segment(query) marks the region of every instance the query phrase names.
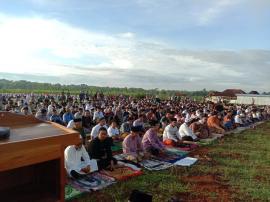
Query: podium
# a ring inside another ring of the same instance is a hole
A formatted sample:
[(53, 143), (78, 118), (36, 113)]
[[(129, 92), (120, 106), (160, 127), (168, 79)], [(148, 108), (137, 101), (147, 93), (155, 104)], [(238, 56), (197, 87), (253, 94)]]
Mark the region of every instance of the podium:
[(20, 202), (18, 201), (32, 202), (36, 201), (41, 202), (53, 202), (57, 201), (62, 202), (64, 201), (64, 192), (66, 173), (64, 166), (64, 150), (67, 146), (76, 144), (80, 141), (79, 134), (77, 132), (55, 123), (41, 121), (32, 116), (27, 116), (5, 112), (0, 112), (0, 127), (10, 127), (10, 137), (4, 140), (0, 140), (0, 201), (10, 202), (9, 201)]

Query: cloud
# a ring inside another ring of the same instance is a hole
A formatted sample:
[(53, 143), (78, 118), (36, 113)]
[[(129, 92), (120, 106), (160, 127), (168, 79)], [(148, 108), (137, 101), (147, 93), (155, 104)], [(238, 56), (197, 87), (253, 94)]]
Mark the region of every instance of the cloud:
[(126, 32), (115, 34), (105, 34), (72, 26), (55, 19), (45, 19), (40, 17), (26, 18), (17, 18), (1, 14), (0, 19), (0, 53), (1, 57), (0, 64), (1, 77), (15, 79), (29, 79), (33, 80), (67, 84), (72, 83), (83, 83), (91, 85), (152, 88), (197, 90), (205, 88), (209, 89), (222, 90), (226, 88), (241, 88), (245, 90), (254, 90), (269, 91), (270, 82), (268, 76), (270, 72), (270, 51), (257, 49), (243, 50), (185, 50), (177, 48), (162, 41), (144, 38), (140, 38), (136, 33)]
[(209, 6), (200, 12), (199, 11), (196, 15), (198, 16), (198, 25), (203, 26), (209, 25), (211, 23), (217, 19), (220, 15), (224, 14), (227, 10), (241, 2), (238, 0), (219, 0), (217, 1), (209, 1), (211, 2)]

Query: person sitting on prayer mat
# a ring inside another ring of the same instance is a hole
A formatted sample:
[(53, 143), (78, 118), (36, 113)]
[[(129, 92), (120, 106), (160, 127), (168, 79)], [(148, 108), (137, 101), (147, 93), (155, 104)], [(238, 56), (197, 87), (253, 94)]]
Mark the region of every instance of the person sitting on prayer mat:
[(152, 155), (157, 155), (160, 153), (164, 152), (165, 148), (165, 147), (161, 141), (159, 140), (158, 135), (157, 136), (160, 127), (160, 123), (157, 121), (151, 121), (150, 123), (151, 127), (144, 135), (142, 141), (143, 148), (144, 150)]
[(207, 117), (205, 116), (203, 117), (199, 120), (193, 123), (189, 126), (194, 134), (199, 138), (201, 139), (205, 139), (211, 137), (211, 134), (209, 129), (207, 125)]
[[(64, 152), (65, 162), (65, 167), (67, 171), (68, 175), (76, 179), (80, 178), (84, 174), (90, 173), (90, 172), (94, 171), (96, 165), (96, 161), (92, 160), (90, 160), (89, 156), (84, 146), (81, 141), (79, 144), (75, 145), (71, 145), (66, 148)], [(83, 162), (82, 160), (83, 158)]]
[(187, 119), (186, 117), (185, 121), (186, 122), (182, 124), (179, 129), (179, 133), (181, 137), (182, 141), (197, 141), (198, 139), (198, 138), (193, 132), (189, 126), (191, 125), (189, 124), (192, 124), (193, 119)]
[(68, 125), (69, 122), (74, 119), (74, 116), (71, 112), (70, 108), (68, 107), (67, 106), (66, 111), (63, 115), (63, 123), (64, 121), (65, 125)]
[(53, 122), (57, 123), (61, 125), (64, 125), (64, 123), (61, 117), (58, 115), (57, 110), (58, 109), (53, 108), (52, 110), (52, 114), (50, 118), (50, 121)]
[(130, 133), (132, 125), (133, 125), (133, 121), (134, 121), (133, 117), (128, 117), (128, 120), (122, 124), (120, 128), (121, 136), (123, 138), (124, 138)]
[(117, 163), (116, 159), (112, 157), (112, 152), (111, 148), (112, 144), (112, 139), (108, 137), (107, 130), (106, 128), (102, 127), (99, 130), (98, 136), (92, 140), (90, 142), (88, 146), (88, 152), (90, 157), (97, 160), (97, 162), (99, 170), (106, 169), (114, 170), (114, 165), (118, 164)]
[(103, 117), (99, 119), (99, 123), (97, 125), (92, 128), (91, 135), (91, 139), (95, 139), (98, 135), (99, 133), (99, 129), (102, 127), (106, 128), (107, 131), (106, 121), (104, 117)]
[(211, 116), (208, 118), (207, 123), (207, 124), (209, 128), (212, 133), (224, 134), (225, 132), (225, 131), (221, 124), (220, 117), (219, 117), (217, 112), (213, 112)]
[(223, 119), (223, 124), (225, 129), (229, 130), (233, 129), (234, 122), (233, 115), (231, 111), (228, 111), (226, 115)]
[(166, 145), (175, 146), (181, 143), (182, 143), (180, 134), (179, 133), (178, 129), (176, 125), (177, 125), (177, 119), (171, 117), (170, 124), (165, 127), (163, 134), (163, 143)]
[(91, 133), (92, 126), (93, 124), (91, 115), (89, 110), (85, 110), (84, 115), (82, 117), (82, 125), (84, 129), (85, 132), (87, 133)]
[(139, 127), (135, 127), (133, 126), (129, 135), (125, 137), (124, 141), (123, 142), (123, 153), (127, 155), (127, 160), (133, 161), (136, 162), (141, 161), (144, 156), (143, 150), (141, 142), (141, 137), (140, 139), (139, 133), (141, 130), (141, 128)]
[(114, 141), (120, 140), (120, 132), (118, 128), (117, 129), (117, 124), (116, 120), (112, 120), (112, 122), (109, 128), (108, 129), (108, 133), (109, 137), (110, 137), (114, 140), (116, 140)]

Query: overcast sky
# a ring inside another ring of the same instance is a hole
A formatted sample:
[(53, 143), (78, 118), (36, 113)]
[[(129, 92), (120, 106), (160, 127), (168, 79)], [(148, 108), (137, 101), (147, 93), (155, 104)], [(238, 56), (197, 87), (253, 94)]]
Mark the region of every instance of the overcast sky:
[(18, 0), (8, 1), (0, 0), (0, 78), (17, 80), (21, 79), (35, 81), (68, 84), (83, 84), (102, 86), (133, 87), (188, 90), (199, 90), (205, 88), (209, 90), (223, 90), (227, 88), (239, 88), (246, 90), (270, 91), (270, 0), (264, 0), (72, 0)]

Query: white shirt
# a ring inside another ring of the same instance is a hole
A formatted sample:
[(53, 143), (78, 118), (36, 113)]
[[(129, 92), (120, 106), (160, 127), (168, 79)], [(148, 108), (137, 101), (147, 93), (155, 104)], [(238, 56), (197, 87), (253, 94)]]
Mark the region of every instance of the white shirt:
[(52, 113), (53, 109), (53, 105), (51, 103), (48, 107), (48, 113)]
[[(74, 170), (79, 173), (81, 172), (81, 169), (86, 167), (89, 165), (92, 173), (95, 169), (93, 168), (95, 168), (96, 160), (90, 160), (88, 153), (87, 153), (85, 148), (82, 144), (82, 146), (80, 149), (76, 149), (74, 144), (66, 148), (64, 152), (65, 160), (65, 167), (69, 175), (72, 170)], [(81, 158), (85, 159), (83, 160), (85, 161), (81, 161)]]
[(134, 121), (133, 124), (134, 127), (139, 126), (143, 126), (144, 124), (144, 122), (139, 119), (138, 119)]
[(111, 125), (108, 129), (108, 135), (111, 137), (119, 135), (120, 133), (118, 128), (112, 128)]
[(102, 111), (98, 112), (97, 110), (96, 112), (94, 112), (93, 120), (96, 120), (104, 117), (104, 115)]
[(87, 110), (91, 111), (92, 107), (93, 108), (92, 104), (87, 103), (85, 107), (85, 110)]
[(71, 128), (71, 130), (74, 126), (75, 125), (74, 120), (73, 120), (69, 121), (69, 122), (67, 126), (67, 128)]
[(92, 139), (96, 138), (98, 136), (99, 130), (101, 127), (103, 127), (107, 129), (108, 131), (108, 127), (106, 125), (102, 126), (100, 124), (98, 124), (92, 128), (91, 135)]
[(184, 123), (180, 126), (179, 131), (179, 133), (181, 137), (182, 138), (186, 136), (189, 136), (193, 138), (193, 140), (198, 138), (197, 137), (193, 132), (188, 126), (186, 123)]
[(170, 124), (166, 126), (163, 133), (163, 141), (167, 140), (168, 139), (174, 140), (176, 142), (181, 139), (181, 137), (178, 130), (177, 126), (173, 127)]
[(243, 124), (243, 122), (241, 118), (240, 119), (240, 115), (236, 115), (234, 119), (235, 121), (236, 122), (234, 123)]

